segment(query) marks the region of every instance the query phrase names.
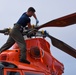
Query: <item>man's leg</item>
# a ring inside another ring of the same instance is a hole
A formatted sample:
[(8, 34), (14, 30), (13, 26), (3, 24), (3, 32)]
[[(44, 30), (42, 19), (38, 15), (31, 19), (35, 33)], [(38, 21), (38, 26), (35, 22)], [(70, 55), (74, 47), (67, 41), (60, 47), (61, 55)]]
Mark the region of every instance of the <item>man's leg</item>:
[(23, 62), (30, 64), (30, 62), (26, 60), (26, 45), (23, 37), (20, 31), (17, 27), (18, 26), (14, 27), (11, 33), (10, 34), (10, 35), (15, 41), (18, 45), (20, 49), (20, 61)]
[(0, 53), (10, 48), (15, 42), (12, 37), (9, 36), (8, 40), (7, 41), (0, 49)]

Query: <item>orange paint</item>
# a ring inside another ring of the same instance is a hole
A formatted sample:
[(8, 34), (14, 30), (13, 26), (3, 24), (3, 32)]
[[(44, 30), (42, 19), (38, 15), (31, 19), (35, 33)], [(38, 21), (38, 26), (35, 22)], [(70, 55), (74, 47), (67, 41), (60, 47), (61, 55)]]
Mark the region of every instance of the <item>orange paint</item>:
[[(24, 71), (22, 70), (30, 71), (34, 72), (43, 73), (42, 75), (53, 75), (53, 73), (56, 75), (62, 75), (63, 71), (64, 71), (64, 67), (62, 63), (61, 63), (56, 59), (53, 57), (50, 51), (50, 45), (45, 39), (41, 38), (34, 38), (26, 40), (27, 52), (27, 60), (28, 60), (32, 63), (30, 65), (25, 63), (20, 63), (19, 61), (19, 57), (20, 51), (18, 46), (17, 45), (17, 44), (14, 45), (12, 50), (7, 50), (1, 53), (0, 56), (0, 61), (3, 62), (8, 62), (13, 64), (17, 66), (18, 68), (15, 70), (21, 71), (19, 72), (22, 74), (20, 75), (24, 75), (25, 74), (21, 73), (22, 72)], [(30, 49), (33, 47), (37, 47), (34, 49)], [(5, 71), (7, 70), (6, 68)], [(16, 68), (12, 68), (14, 69)], [(39, 53), (36, 53), (37, 52)]]

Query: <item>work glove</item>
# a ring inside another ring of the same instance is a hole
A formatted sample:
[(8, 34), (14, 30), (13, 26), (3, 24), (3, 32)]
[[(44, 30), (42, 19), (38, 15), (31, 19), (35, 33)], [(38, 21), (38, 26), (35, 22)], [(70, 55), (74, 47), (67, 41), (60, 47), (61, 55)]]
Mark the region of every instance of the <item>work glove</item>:
[(38, 21), (40, 20), (36, 19), (36, 25), (40, 22)]

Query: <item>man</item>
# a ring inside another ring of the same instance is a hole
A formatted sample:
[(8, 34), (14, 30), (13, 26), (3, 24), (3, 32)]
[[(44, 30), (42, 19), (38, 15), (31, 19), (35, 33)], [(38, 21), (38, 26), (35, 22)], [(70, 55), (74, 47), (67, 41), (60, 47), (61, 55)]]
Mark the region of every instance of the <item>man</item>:
[(23, 13), (19, 20), (18, 19), (17, 23), (15, 23), (13, 28), (9, 34), (9, 37), (7, 41), (0, 49), (0, 53), (6, 50), (12, 46), (15, 42), (17, 43), (20, 49), (20, 62), (26, 63), (29, 64), (31, 63), (27, 60), (26, 59), (26, 45), (24, 39), (22, 35), (22, 28), (26, 27), (27, 25), (29, 29), (30, 28), (31, 28), (30, 18), (28, 18), (33, 16), (36, 20), (36, 23), (40, 22), (38, 21), (36, 16), (35, 13), (35, 9), (33, 7), (29, 7), (31, 8), (28, 8), (27, 12)]

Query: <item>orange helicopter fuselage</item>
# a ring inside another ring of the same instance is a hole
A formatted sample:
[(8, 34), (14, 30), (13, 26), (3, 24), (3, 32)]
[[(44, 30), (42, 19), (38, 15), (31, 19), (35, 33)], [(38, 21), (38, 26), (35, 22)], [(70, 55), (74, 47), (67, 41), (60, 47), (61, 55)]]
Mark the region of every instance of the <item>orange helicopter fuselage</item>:
[[(3, 69), (4, 67), (4, 74), (2, 75), (10, 75), (9, 72), (13, 72), (17, 73), (16, 72), (20, 73), (17, 75), (62, 75), (62, 74), (64, 70), (64, 65), (61, 63), (56, 59), (52, 56), (50, 49), (50, 44), (43, 38), (32, 38), (28, 39), (24, 42), (26, 42), (27, 52), (27, 60), (29, 60), (31, 64), (28, 64), (19, 62), (20, 51), (18, 45), (17, 46), (16, 42), (11, 50), (7, 50), (1, 53), (0, 56), (0, 62), (2, 63), (4, 63), (2, 62), (7, 63), (2, 65), (4, 65)], [(15, 66), (12, 68), (8, 66), (5, 65), (8, 64), (11, 65), (11, 64)], [(14, 74), (12, 74), (14, 75), (16, 74)]]

